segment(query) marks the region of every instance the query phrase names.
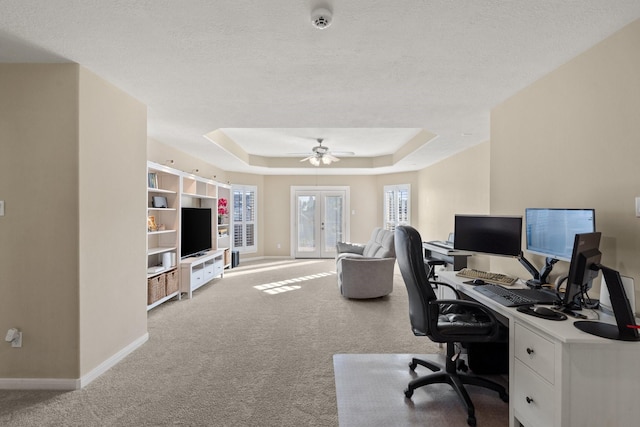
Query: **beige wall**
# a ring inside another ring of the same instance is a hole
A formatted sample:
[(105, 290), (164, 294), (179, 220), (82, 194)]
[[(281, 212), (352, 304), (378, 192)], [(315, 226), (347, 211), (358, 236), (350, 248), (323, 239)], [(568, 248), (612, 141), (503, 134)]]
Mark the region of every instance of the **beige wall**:
[[(603, 263), (640, 281), (640, 220), (634, 213), (634, 198), (640, 195), (638, 164), (640, 157), (640, 73), (640, 20), (630, 25), (523, 90), (495, 108), (491, 116), (491, 212), (495, 214), (523, 214), (525, 207), (584, 207), (596, 209), (596, 228), (604, 234), (601, 244)], [(491, 268), (525, 276), (525, 270), (515, 262), (497, 260)], [(553, 270), (556, 274), (566, 270), (568, 264), (563, 262)], [(541, 258), (530, 256), (530, 260), (539, 266), (543, 263)]]
[[(350, 241), (367, 241), (374, 226), (380, 226), (381, 221), (377, 221), (377, 203), (381, 198), (376, 188), (375, 182), (371, 177), (353, 176), (266, 176), (262, 196), (264, 200), (264, 223), (268, 226), (263, 226), (264, 236), (264, 253), (268, 256), (291, 256), (291, 230), (292, 226), (291, 209), (291, 186), (321, 187), (326, 186), (350, 186), (350, 209), (355, 210), (355, 214), (348, 213), (350, 220)], [(281, 249), (277, 248), (277, 243), (281, 243)]]
[(146, 112), (141, 105), (74, 64), (38, 65), (0, 64), (0, 200), (6, 201), (6, 215), (0, 218), (0, 332), (16, 326), (23, 331), (23, 348), (12, 348), (6, 343), (0, 346), (0, 378), (65, 379), (76, 380), (146, 332), (146, 302), (140, 289), (145, 280), (145, 154)]
[[(485, 142), (455, 155), (423, 170), (419, 173), (420, 187), (420, 192), (417, 199), (418, 203), (418, 218), (417, 227), (424, 241), (437, 240), (445, 240), (450, 232), (454, 231), (454, 214), (488, 214), (490, 209), (489, 202), (490, 189), (489, 184), (489, 167), (480, 165), (489, 165), (490, 159), (490, 144)], [(488, 256), (474, 256), (469, 259), (469, 266), (486, 271), (490, 268)]]
[(85, 69), (80, 68), (79, 127), (79, 173), (80, 322), (80, 351), (81, 375), (85, 375), (120, 350), (145, 335), (147, 331), (146, 292), (146, 129), (146, 106)]
[(5, 333), (8, 328), (17, 327), (23, 331), (23, 348), (12, 348), (4, 341), (0, 343), (0, 378), (42, 377), (75, 378), (79, 377), (78, 210), (78, 84), (78, 67), (71, 65), (44, 65), (40, 66), (0, 64), (0, 150), (0, 199), (5, 200), (5, 216), (0, 217), (0, 322), (0, 333)]

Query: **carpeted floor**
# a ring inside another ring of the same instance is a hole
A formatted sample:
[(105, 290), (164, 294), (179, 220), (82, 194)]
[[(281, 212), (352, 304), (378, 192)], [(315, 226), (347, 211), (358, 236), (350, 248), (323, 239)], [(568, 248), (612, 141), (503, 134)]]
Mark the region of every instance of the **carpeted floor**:
[[(242, 265), (195, 292), (193, 299), (166, 303), (149, 312), (149, 341), (113, 368), (81, 390), (69, 392), (35, 391), (0, 391), (0, 426), (330, 426), (339, 426), (333, 355), (338, 354), (435, 354), (440, 352), (438, 346), (425, 339), (414, 337), (409, 327), (406, 291), (399, 273), (394, 276), (394, 293), (384, 298), (363, 301), (345, 300), (337, 291), (334, 260), (266, 260)], [(406, 369), (402, 372), (403, 382), (409, 375)], [(458, 424), (432, 424), (443, 426)]]

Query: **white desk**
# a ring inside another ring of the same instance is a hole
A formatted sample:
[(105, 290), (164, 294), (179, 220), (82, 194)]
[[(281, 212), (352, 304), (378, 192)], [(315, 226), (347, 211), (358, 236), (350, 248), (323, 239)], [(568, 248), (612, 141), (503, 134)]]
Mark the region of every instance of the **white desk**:
[[(473, 286), (463, 284), (467, 279), (455, 276), (455, 272), (444, 271), (437, 274), (440, 280), (453, 286), (466, 295), (508, 319), (509, 333), (509, 427), (544, 427), (627, 426), (638, 425), (637, 407), (640, 396), (640, 342), (624, 342), (597, 337), (581, 331), (573, 326), (574, 318), (563, 321), (552, 321), (520, 313), (514, 308), (506, 307), (473, 290)], [(599, 312), (601, 321), (615, 323), (614, 318)], [(590, 309), (583, 313), (589, 315)]]

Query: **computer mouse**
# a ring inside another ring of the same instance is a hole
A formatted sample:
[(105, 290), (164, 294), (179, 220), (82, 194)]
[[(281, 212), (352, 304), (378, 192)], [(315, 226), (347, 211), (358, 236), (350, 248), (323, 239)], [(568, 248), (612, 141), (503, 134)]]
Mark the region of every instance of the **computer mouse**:
[(533, 308), (533, 311), (537, 314), (544, 316), (550, 317), (554, 317), (557, 316), (557, 313), (549, 308), (542, 306), (537, 306)]
[(472, 282), (473, 285), (484, 285), (486, 284), (484, 280), (480, 279), (474, 279)]

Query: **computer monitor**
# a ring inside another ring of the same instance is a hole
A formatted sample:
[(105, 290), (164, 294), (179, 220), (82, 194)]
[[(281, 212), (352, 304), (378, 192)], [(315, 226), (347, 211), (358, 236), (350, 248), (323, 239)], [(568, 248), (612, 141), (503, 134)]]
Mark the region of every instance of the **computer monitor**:
[(528, 286), (539, 287), (546, 283), (555, 263), (559, 260), (570, 262), (575, 235), (582, 233), (590, 233), (595, 231), (595, 209), (541, 208), (526, 208), (525, 215), (526, 251), (535, 254), (545, 256), (545, 265), (537, 274), (534, 266), (523, 258), (526, 263), (525, 267), (529, 270), (533, 269), (532, 274), (534, 278), (527, 281)]
[(583, 233), (575, 235), (571, 259), (567, 281), (564, 295), (562, 299), (562, 305), (569, 310), (582, 308), (582, 298), (591, 287), (593, 279), (597, 277), (601, 254), (599, 247), (601, 236), (601, 232), (595, 232), (591, 233)]
[(455, 215), (454, 234), (454, 249), (493, 255), (518, 257), (521, 253), (522, 241), (522, 216), (463, 215)]
[(568, 209), (546, 208), (526, 208), (525, 213), (526, 250), (531, 253), (564, 261), (570, 261), (572, 254), (574, 239), (576, 234), (595, 232), (595, 209)]

